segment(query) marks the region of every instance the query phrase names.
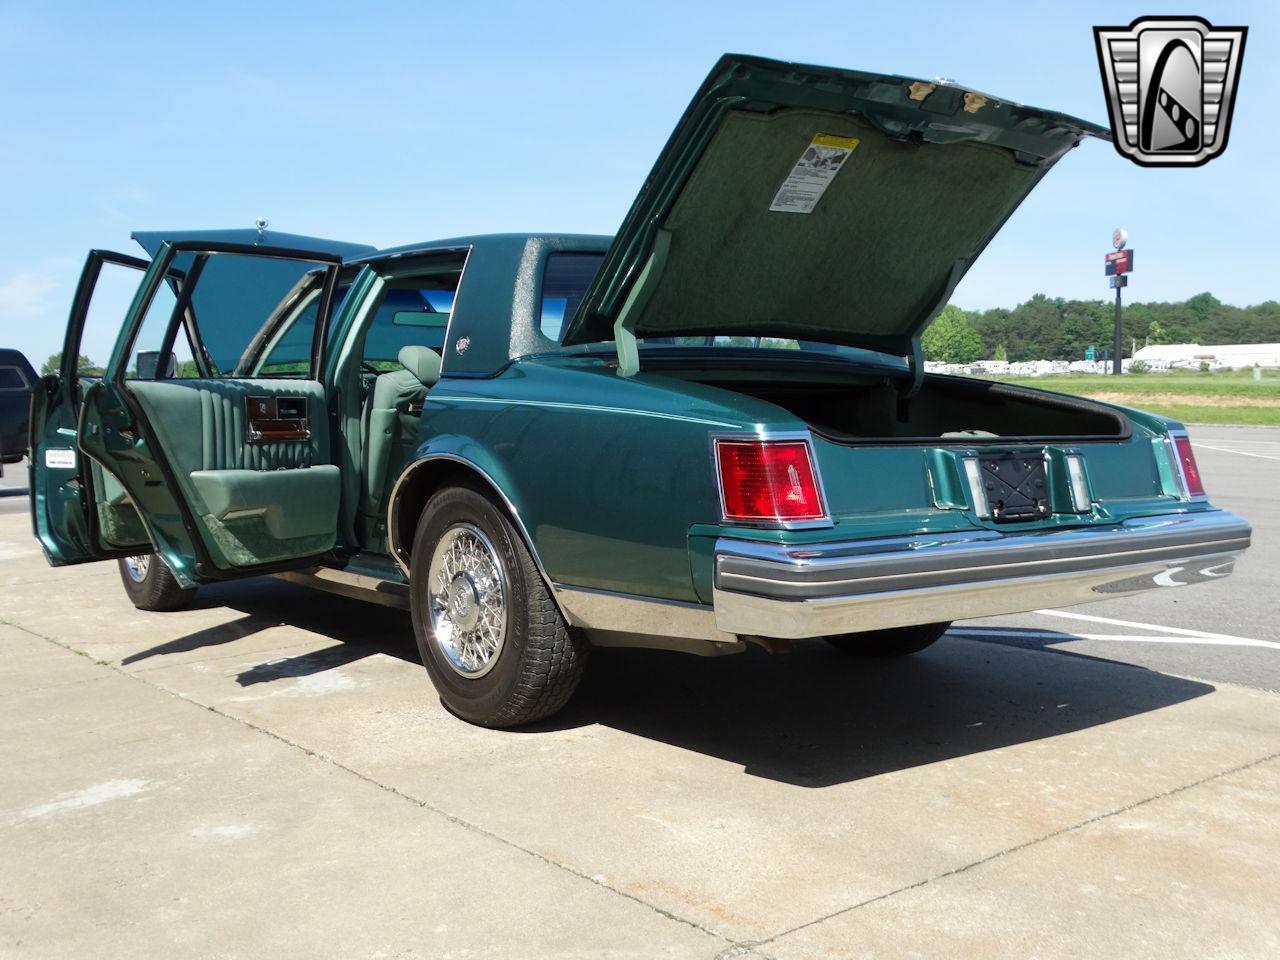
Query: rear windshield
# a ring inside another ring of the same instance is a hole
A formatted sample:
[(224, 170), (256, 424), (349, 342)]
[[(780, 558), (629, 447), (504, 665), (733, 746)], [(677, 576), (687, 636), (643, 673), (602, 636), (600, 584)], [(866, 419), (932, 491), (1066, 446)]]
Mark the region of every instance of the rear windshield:
[[(597, 253), (551, 253), (548, 258), (543, 276), (539, 330), (549, 339), (562, 344), (566, 326), (582, 300), (605, 255)], [(805, 354), (821, 354), (849, 359), (869, 360), (892, 366), (905, 366), (905, 359), (868, 350), (830, 343), (748, 335), (738, 335), (640, 338), (636, 343), (644, 349), (660, 348), (731, 349), (799, 351)], [(612, 351), (614, 344), (610, 341), (573, 348), (585, 352)]]

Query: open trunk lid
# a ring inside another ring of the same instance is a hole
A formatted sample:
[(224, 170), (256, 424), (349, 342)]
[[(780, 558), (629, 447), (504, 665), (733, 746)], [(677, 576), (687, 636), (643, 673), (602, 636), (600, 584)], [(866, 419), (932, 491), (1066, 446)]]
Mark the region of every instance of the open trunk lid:
[(768, 336), (842, 344), (903, 356), (913, 352), (914, 343), (995, 232), (1052, 165), (1086, 135), (1109, 139), (1106, 129), (1059, 113), (1027, 107), (938, 81), (928, 81), (727, 55), (715, 66), (679, 122), (632, 206), (563, 339), (566, 344), (617, 340), (623, 366), (634, 353), (634, 339), (694, 335)]

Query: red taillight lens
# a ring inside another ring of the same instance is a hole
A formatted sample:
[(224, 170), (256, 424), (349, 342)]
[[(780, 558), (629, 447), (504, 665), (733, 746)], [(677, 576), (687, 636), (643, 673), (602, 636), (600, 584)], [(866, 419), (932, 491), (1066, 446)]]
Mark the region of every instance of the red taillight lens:
[(807, 442), (802, 441), (718, 440), (716, 444), (725, 519), (752, 521), (797, 521), (822, 519), (826, 516)]
[(1185, 435), (1177, 435), (1173, 439), (1177, 456), (1186, 484), (1188, 494), (1193, 497), (1204, 496), (1205, 492), (1203, 484), (1191, 443), (1190, 438)]

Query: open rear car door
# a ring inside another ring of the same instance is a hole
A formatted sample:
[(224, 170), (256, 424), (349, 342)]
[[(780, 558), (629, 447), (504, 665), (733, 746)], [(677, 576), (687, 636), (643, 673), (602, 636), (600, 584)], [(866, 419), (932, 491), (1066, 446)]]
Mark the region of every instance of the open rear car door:
[[(335, 546), (341, 485), (332, 454), (326, 391), (317, 376), (343, 252), (192, 239), (155, 244), (151, 263), (94, 251), (84, 271), (68, 330), (62, 377), (45, 379), (32, 426), (32, 507), (35, 529), (52, 564), (71, 563), (151, 552), (159, 553), (182, 586), (309, 565)], [(102, 379), (80, 382), (73, 376), (82, 323), (102, 262), (122, 263), (145, 272)], [(323, 278), (314, 309), (298, 316), (311, 328), (296, 362), (267, 377), (236, 376), (243, 353), (302, 278)]]

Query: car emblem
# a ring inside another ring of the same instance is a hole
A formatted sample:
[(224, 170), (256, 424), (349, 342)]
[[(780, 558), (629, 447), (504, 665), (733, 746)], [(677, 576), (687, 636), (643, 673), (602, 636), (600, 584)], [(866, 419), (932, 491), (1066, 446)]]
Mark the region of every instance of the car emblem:
[(469, 336), (464, 336), (459, 338), (455, 342), (455, 351), (459, 356), (465, 353), (469, 347), (471, 342)]
[(1094, 31), (1115, 146), (1121, 154), (1143, 166), (1198, 166), (1222, 153), (1226, 147), (1247, 27), (1215, 27), (1199, 17), (1145, 17), (1134, 20), (1128, 27), (1094, 27)]

